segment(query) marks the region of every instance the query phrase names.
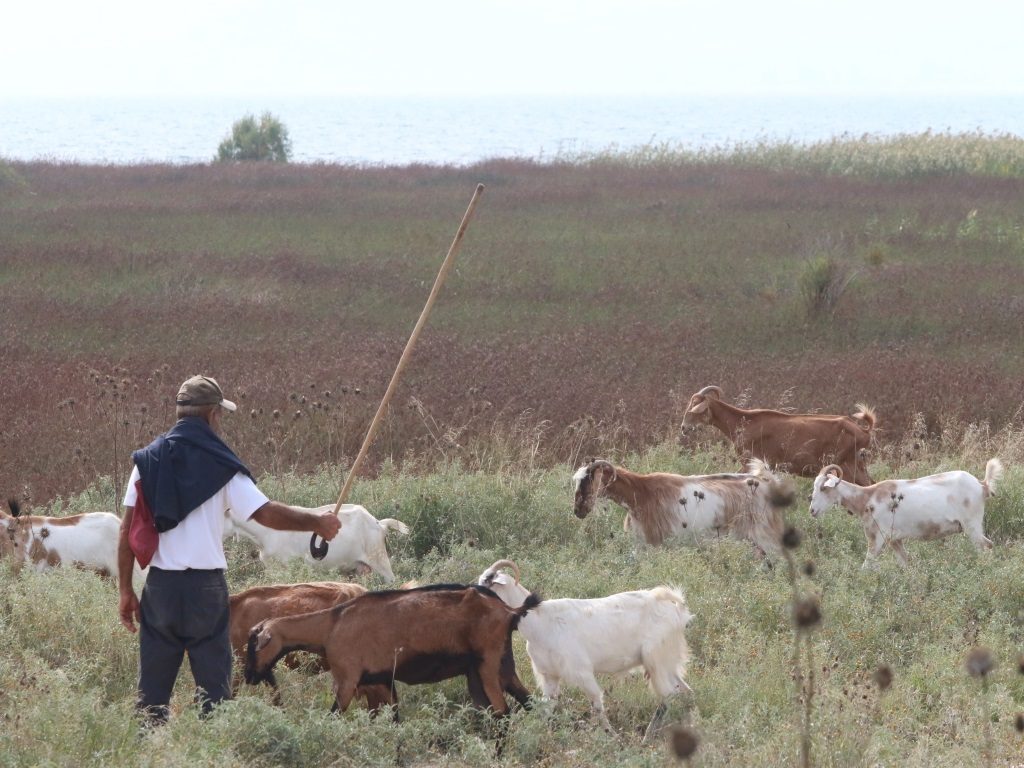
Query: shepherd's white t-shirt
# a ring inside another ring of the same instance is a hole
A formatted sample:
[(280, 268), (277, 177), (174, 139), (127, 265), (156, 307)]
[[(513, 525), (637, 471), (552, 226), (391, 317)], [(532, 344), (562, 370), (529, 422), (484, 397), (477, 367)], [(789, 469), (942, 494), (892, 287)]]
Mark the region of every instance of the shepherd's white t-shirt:
[[(245, 522), (261, 507), (269, 501), (250, 478), (239, 471), (223, 488), (194, 510), (174, 528), (159, 534), (158, 549), (150, 564), (162, 570), (209, 569), (226, 569), (226, 563), (222, 544), (225, 513), (240, 522)], [(123, 502), (125, 507), (134, 507), (137, 497), (135, 483), (140, 477), (138, 468), (134, 466)]]

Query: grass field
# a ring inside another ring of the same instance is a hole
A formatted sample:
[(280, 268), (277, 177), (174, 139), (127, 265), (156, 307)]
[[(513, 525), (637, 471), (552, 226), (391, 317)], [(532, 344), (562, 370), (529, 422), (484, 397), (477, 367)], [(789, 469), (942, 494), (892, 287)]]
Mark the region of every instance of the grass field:
[[(131, 451), (168, 427), (179, 381), (198, 371), (216, 376), (241, 407), (224, 431), (271, 497), (306, 506), (333, 501), (476, 182), (488, 186), (457, 263), (352, 500), (411, 525), (411, 536), (390, 541), (398, 580), (471, 581), (493, 560), (511, 556), (522, 566), (524, 584), (549, 597), (587, 597), (667, 583), (680, 586), (690, 603), (691, 697), (671, 702), (669, 723), (690, 726), (701, 739), (694, 766), (797, 765), (803, 710), (793, 672), (792, 586), (783, 563), (768, 569), (741, 543), (722, 539), (642, 550), (621, 529), (623, 510), (606, 504), (584, 522), (572, 516), (569, 476), (586, 455), (603, 455), (633, 469), (700, 473), (737, 467), (713, 433), (677, 434), (690, 393), (712, 382), (745, 404), (844, 413), (860, 400), (876, 406), (882, 430), (870, 469), (878, 479), (962, 468), (979, 475), (993, 454), (1007, 463), (1007, 479), (985, 515), (994, 551), (979, 555), (963, 536), (910, 546), (911, 567), (903, 571), (887, 553), (877, 571), (863, 572), (864, 539), (858, 523), (837, 509), (815, 522), (805, 511), (809, 482), (801, 479), (790, 521), (802, 531), (797, 591), (819, 597), (824, 621), (810, 636), (816, 680), (810, 731), (814, 766), (1024, 765), (1024, 745), (1014, 719), (1024, 708), (1024, 435), (1024, 348), (1024, 141), (1010, 137), (924, 135), (890, 140), (844, 139), (807, 148), (776, 144), (693, 154), (665, 147), (535, 163), (497, 160), (469, 168), (300, 166), (106, 167), (0, 163), (0, 487), (36, 511), (62, 514), (115, 507)], [(246, 690), (205, 723), (196, 719), (187, 672), (180, 677), (170, 726), (140, 739), (132, 714), (138, 643), (117, 624), (117, 589), (87, 572), (16, 572), (3, 562), (0, 601), (0, 766), (663, 765), (673, 762), (666, 733), (647, 746), (639, 738), (656, 703), (639, 677), (605, 681), (614, 736), (597, 729), (579, 692), (511, 718), (504, 754), (495, 756), (494, 726), (472, 710), (462, 682), (402, 689), (401, 724), (355, 711), (330, 717), (328, 678), (283, 671), (284, 708), (274, 708), (264, 691)], [(230, 587), (331, 577), (300, 564), (261, 564), (247, 543), (228, 543)], [(809, 298), (824, 264), (853, 281), (817, 312)], [(967, 675), (964, 658), (979, 645), (991, 651), (997, 667), (982, 680)], [(516, 638), (517, 667), (529, 686), (533, 682), (522, 639)], [(872, 677), (884, 665), (894, 673), (892, 687), (881, 692)]]
[[(217, 377), (245, 408), (231, 430), (239, 449), (258, 471), (309, 470), (353, 456), (477, 181), (488, 185), (458, 261), (403, 382), (374, 459), (472, 462), (472, 446), (511, 432), (535, 431), (539, 462), (574, 461), (578, 454), (640, 448), (674, 437), (687, 396), (709, 383), (752, 405), (847, 413), (860, 400), (878, 408), (883, 443), (899, 439), (921, 413), (928, 433), (941, 433), (945, 424), (987, 423), (996, 430), (1020, 417), (1024, 310), (1024, 142), (1010, 138), (925, 136), (887, 142), (851, 139), (813, 147), (748, 147), (714, 156), (649, 151), (544, 164), (496, 160), (470, 168), (211, 165), (112, 167), (12, 164), (0, 184), (0, 342), (5, 388), (0, 410), (0, 486), (40, 504), (82, 490), (98, 474), (117, 474), (128, 452), (172, 419), (168, 403), (179, 382), (199, 369)], [(821, 259), (830, 259), (855, 278), (830, 311), (808, 317), (801, 279)]]
[[(204, 724), (191, 706), (190, 675), (181, 674), (171, 725), (140, 740), (132, 714), (137, 642), (116, 623), (116, 588), (91, 574), (73, 570), (15, 575), (5, 568), (0, 601), (0, 765), (186, 766), (535, 765), (663, 765), (672, 761), (666, 733), (644, 746), (640, 737), (655, 704), (640, 676), (607, 681), (606, 705), (616, 733), (608, 736), (589, 719), (589, 705), (579, 692), (567, 692), (560, 707), (513, 714), (503, 755), (495, 756), (493, 726), (470, 709), (463, 683), (401, 688), (400, 725), (355, 709), (342, 718), (329, 716), (330, 678), (286, 670), (280, 674), (286, 706), (274, 709), (265, 692), (248, 689)], [(1024, 746), (1013, 720), (1024, 707), (1024, 674), (1018, 673), (1018, 654), (1024, 647), (1024, 473), (1024, 438), (1018, 432), (958, 446), (926, 444), (900, 474), (917, 474), (961, 465), (980, 473), (985, 457), (998, 451), (1011, 466), (1002, 489), (987, 509), (987, 530), (997, 545), (991, 553), (978, 554), (964, 536), (910, 546), (912, 566), (902, 571), (888, 553), (877, 572), (860, 571), (865, 545), (858, 523), (836, 509), (816, 522), (806, 512), (807, 481), (802, 481), (790, 520), (804, 533), (796, 563), (814, 562), (814, 576), (799, 576), (799, 590), (820, 597), (824, 621), (810, 637), (816, 675), (811, 734), (814, 766), (949, 766), (1017, 764)], [(662, 549), (640, 550), (621, 529), (622, 510), (607, 504), (584, 522), (571, 516), (570, 468), (473, 472), (451, 465), (422, 475), (387, 467), (377, 479), (357, 484), (356, 501), (410, 523), (411, 536), (392, 539), (392, 560), (399, 580), (472, 581), (495, 559), (512, 556), (522, 567), (524, 583), (548, 596), (595, 596), (668, 582), (683, 589), (695, 618), (687, 633), (693, 656), (687, 678), (695, 693), (670, 704), (668, 725), (688, 724), (701, 738), (694, 766), (796, 766), (802, 713), (792, 673), (791, 589), (783, 562), (769, 570), (738, 541), (677, 542)], [(256, 584), (317, 579), (324, 575), (299, 563), (263, 565), (244, 542), (229, 546), (229, 581), (233, 590)], [(623, 458), (627, 466), (703, 473), (729, 459), (723, 452), (681, 452), (672, 444)], [(331, 496), (337, 484), (332, 473), (264, 478), (261, 484), (272, 496), (307, 505)], [(990, 649), (997, 664), (983, 684), (965, 671), (965, 656), (977, 645)], [(89, 509), (110, 490), (98, 485), (72, 500), (70, 510)], [(517, 667), (529, 687), (534, 686), (522, 639), (515, 637)], [(891, 689), (881, 693), (871, 679), (881, 665), (895, 674)], [(876, 462), (871, 468), (876, 476), (889, 476), (890, 468)]]

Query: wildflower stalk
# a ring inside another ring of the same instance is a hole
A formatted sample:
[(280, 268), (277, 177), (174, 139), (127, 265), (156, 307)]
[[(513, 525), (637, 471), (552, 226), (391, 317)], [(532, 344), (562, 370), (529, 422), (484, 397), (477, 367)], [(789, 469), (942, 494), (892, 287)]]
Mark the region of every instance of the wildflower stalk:
[(968, 654), (965, 665), (969, 676), (981, 679), (983, 731), (984, 741), (983, 758), (985, 766), (991, 766), (993, 749), (988, 690), (988, 675), (994, 669), (995, 665), (991, 652), (987, 649), (982, 647), (975, 647)]

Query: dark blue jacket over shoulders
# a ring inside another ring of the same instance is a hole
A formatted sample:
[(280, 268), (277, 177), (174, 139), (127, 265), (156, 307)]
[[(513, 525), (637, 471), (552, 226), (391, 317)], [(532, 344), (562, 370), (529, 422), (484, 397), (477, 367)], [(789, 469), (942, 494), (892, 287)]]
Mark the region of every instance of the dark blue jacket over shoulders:
[(179, 420), (170, 431), (155, 438), (150, 445), (133, 453), (132, 458), (140, 473), (143, 493), (147, 503), (153, 512), (155, 526), (160, 533), (174, 528), (192, 511), (208, 500), (228, 483), (235, 474), (240, 471), (251, 477), (251, 473), (228, 446), (220, 439), (205, 420), (199, 417), (186, 417)]

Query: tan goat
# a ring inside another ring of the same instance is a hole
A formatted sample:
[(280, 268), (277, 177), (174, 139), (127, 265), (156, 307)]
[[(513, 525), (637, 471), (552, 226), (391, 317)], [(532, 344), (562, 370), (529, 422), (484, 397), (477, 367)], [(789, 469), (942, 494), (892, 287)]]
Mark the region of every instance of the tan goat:
[(707, 424), (721, 431), (732, 442), (743, 461), (758, 458), (777, 468), (803, 476), (815, 477), (822, 466), (833, 463), (841, 467), (852, 483), (869, 486), (872, 482), (866, 467), (866, 456), (877, 420), (874, 410), (863, 404), (855, 405), (858, 411), (851, 416), (815, 414), (792, 414), (766, 409), (744, 409), (722, 401), (722, 389), (716, 386), (709, 386), (692, 395), (683, 419), (683, 427)]
[(528, 608), (510, 609), (491, 590), (473, 585), (434, 585), (412, 589), (369, 592), (331, 609), (263, 621), (251, 630), (247, 643), (246, 681), (254, 684), (268, 677), (276, 661), (295, 649), (325, 654), (334, 679), (335, 709), (346, 710), (359, 686), (376, 685), (393, 686), (395, 681), (419, 685), (465, 674), (473, 703), (483, 707), (490, 706), (495, 715), (505, 715), (509, 708), (503, 693), (510, 692), (523, 706), (529, 702), (529, 693), (516, 674), (510, 635)]
[[(332, 582), (271, 585), (254, 587), (230, 596), (230, 623), (229, 632), (231, 645), (242, 669), (246, 661), (246, 646), (251, 629), (264, 620), (318, 611), (338, 605), (367, 592), (366, 588), (356, 583)], [(381, 705), (393, 703), (389, 686), (384, 685), (360, 686), (357, 695), (365, 696), (369, 710), (376, 711)], [(280, 693), (271, 671), (263, 680), (273, 689), (273, 699), (276, 704), (281, 704)], [(317, 664), (321, 670), (330, 670), (324, 653), (318, 653)], [(284, 662), (294, 668), (299, 663), (290, 655)], [(236, 677), (235, 688), (239, 684)]]

